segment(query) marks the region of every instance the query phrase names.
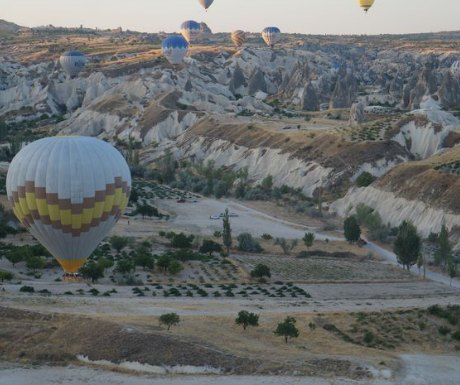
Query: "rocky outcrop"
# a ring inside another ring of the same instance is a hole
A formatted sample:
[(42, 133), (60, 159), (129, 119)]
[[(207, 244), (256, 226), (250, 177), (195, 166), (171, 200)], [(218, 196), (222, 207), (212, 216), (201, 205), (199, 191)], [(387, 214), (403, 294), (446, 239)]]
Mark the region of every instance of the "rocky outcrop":
[(302, 109), (308, 111), (315, 111), (319, 110), (319, 105), (320, 105), (316, 90), (313, 84), (310, 81), (303, 91), (303, 94)]
[(445, 75), (439, 90), (440, 101), (442, 106), (447, 109), (456, 108), (460, 108), (460, 84), (458, 79), (454, 78), (450, 72), (451, 71), (447, 71), (446, 75)]
[(349, 124), (353, 126), (359, 125), (360, 123), (364, 122), (365, 118), (365, 107), (363, 103), (359, 102), (358, 103), (354, 103), (351, 108), (350, 113)]
[(267, 93), (267, 86), (263, 72), (259, 69), (255, 69), (255, 70), (250, 77), (248, 83), (248, 94), (252, 96), (256, 95), (257, 93), (258, 92), (262, 92)]
[(330, 109), (339, 108), (349, 108), (356, 99), (357, 95), (357, 80), (351, 71), (340, 71), (334, 90), (331, 97), (330, 104)]

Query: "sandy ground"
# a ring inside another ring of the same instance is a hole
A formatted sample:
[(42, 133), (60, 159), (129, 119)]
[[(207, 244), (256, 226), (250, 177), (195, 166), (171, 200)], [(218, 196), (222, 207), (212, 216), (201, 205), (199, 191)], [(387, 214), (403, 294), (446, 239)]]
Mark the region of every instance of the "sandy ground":
[(388, 371), (375, 372), (373, 380), (355, 381), (343, 379), (324, 379), (305, 377), (274, 377), (200, 376), (180, 376), (162, 377), (116, 373), (101, 369), (79, 367), (55, 368), (48, 367), (36, 368), (13, 367), (0, 363), (0, 385), (41, 385), (45, 384), (74, 385), (85, 385), (91, 383), (101, 385), (210, 385), (218, 384), (223, 385), (277, 385), (281, 384), (288, 385), (458, 385), (460, 380), (460, 356), (408, 355), (402, 355), (403, 367), (399, 373), (392, 373)]

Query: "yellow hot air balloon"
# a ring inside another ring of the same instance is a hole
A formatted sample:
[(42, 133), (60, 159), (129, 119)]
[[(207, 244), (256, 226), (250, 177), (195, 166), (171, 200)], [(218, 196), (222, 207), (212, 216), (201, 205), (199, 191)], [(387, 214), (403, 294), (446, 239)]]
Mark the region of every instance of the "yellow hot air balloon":
[(39, 242), (43, 244), (58, 261), (66, 273), (76, 273), (98, 245), (113, 227), (127, 206), (131, 187), (131, 177), (129, 168), (121, 154), (111, 145), (101, 140), (89, 137), (52, 137), (41, 139), (26, 146), (14, 157), (8, 171), (6, 184), (8, 198), (18, 219)]
[(357, 0), (359, 6), (367, 13), (368, 11), (373, 5), (375, 1), (376, 0)]

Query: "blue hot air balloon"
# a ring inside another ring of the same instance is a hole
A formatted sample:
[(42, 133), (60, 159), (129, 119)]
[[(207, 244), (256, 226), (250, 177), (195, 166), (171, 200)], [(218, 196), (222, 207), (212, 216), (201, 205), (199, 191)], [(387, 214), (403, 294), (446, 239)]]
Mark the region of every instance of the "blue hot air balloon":
[(181, 33), (182, 35), (186, 40), (189, 44), (193, 43), (199, 36), (201, 32), (201, 27), (199, 23), (195, 21), (191, 20), (190, 20), (183, 22), (181, 26)]
[(78, 51), (71, 50), (62, 54), (60, 58), (60, 63), (65, 72), (72, 78), (77, 76), (84, 68), (86, 64), (86, 58), (84, 54)]
[(272, 48), (281, 40), (281, 32), (279, 28), (275, 27), (266, 27), (262, 32), (262, 37), (266, 43), (266, 44)]
[(171, 35), (163, 40), (162, 45), (162, 50), (163, 54), (170, 63), (174, 65), (181, 64), (188, 51), (189, 45), (185, 38), (179, 35)]

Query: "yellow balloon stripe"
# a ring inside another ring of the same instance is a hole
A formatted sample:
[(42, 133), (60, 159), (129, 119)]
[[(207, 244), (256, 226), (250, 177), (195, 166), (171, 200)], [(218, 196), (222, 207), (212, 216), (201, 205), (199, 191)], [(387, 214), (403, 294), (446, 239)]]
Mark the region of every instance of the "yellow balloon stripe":
[(46, 199), (37, 199), (35, 193), (27, 193), (26, 198), (19, 198), (19, 202), (14, 202), (13, 206), (13, 210), (15, 214), (22, 223), (35, 212), (43, 221), (54, 223), (58, 222), (61, 226), (69, 227), (73, 230), (79, 230), (84, 227), (88, 228), (94, 221), (101, 221), (106, 215), (115, 214), (114, 209), (118, 212), (123, 212), (128, 204), (129, 197), (125, 191), (124, 193), (122, 188), (116, 188), (113, 194), (106, 195), (104, 201), (94, 203), (94, 207), (84, 209), (79, 213), (72, 212), (72, 209), (60, 209), (58, 204), (48, 204)]

